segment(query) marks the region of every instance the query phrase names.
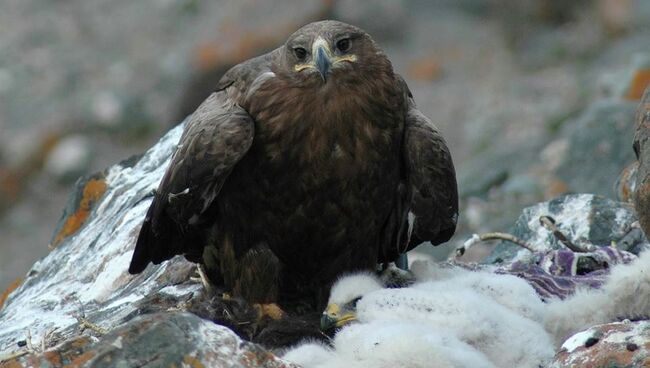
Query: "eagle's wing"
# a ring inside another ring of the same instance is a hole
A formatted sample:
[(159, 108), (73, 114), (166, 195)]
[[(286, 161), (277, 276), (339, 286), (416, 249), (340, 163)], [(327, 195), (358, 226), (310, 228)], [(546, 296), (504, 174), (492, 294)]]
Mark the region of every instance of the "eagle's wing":
[(200, 226), (205, 212), (217, 196), (228, 175), (249, 149), (252, 143), (254, 134), (254, 122), (247, 112), (229, 97), (229, 83), (222, 83), (222, 89), (209, 96), (190, 117), (168, 168), (157, 190), (140, 232), (129, 270), (132, 274), (141, 272), (151, 262), (157, 264), (178, 254), (193, 254), (192, 258), (200, 257), (202, 250), (202, 241), (192, 241), (190, 228)]
[(408, 246), (404, 250), (408, 250), (426, 241), (430, 241), (434, 246), (445, 242), (451, 238), (455, 231), (458, 215), (458, 196), (455, 170), (449, 150), (443, 137), (433, 123), (417, 109), (408, 88), (404, 82), (408, 97), (408, 110), (406, 116), (404, 138), (402, 149), (402, 155), (404, 162), (406, 182), (406, 192), (402, 225), (406, 226)]

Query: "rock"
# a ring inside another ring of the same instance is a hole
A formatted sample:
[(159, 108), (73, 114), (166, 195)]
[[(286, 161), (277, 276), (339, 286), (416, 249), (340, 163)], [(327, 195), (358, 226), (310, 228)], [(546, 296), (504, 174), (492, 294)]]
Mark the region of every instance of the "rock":
[(66, 180), (75, 179), (86, 171), (91, 161), (92, 151), (91, 145), (87, 136), (79, 135), (73, 135), (65, 138), (58, 142), (50, 152), (45, 160), (44, 167), (46, 172), (58, 180)]
[(383, 0), (375, 1), (371, 3), (347, 0), (336, 0), (333, 12), (333, 18), (352, 24), (359, 26), (371, 34), (376, 38), (387, 39), (394, 39), (403, 40), (406, 34), (404, 24), (410, 18), (410, 14), (407, 10), (409, 6), (418, 6), (415, 4), (408, 4), (402, 0)]
[(619, 35), (628, 30), (633, 20), (633, 9), (630, 1), (608, 0), (600, 0), (598, 3), (598, 12), (602, 22), (608, 33), (614, 35)]
[(568, 192), (592, 193), (611, 197), (615, 196), (613, 188), (617, 177), (622, 167), (634, 159), (633, 152), (630, 146), (632, 140), (635, 104), (630, 102), (609, 100), (601, 100), (592, 104), (574, 121), (566, 123), (559, 134), (568, 140), (568, 148), (562, 162), (554, 173), (554, 176), (566, 183)]
[(182, 125), (172, 130), (139, 160), (125, 161), (108, 169), (105, 173), (80, 181), (70, 200), (53, 241), (54, 249), (31, 268), (21, 285), (9, 294), (0, 312), (0, 362), (15, 357), (0, 364), (3, 368), (40, 365), (58, 367), (69, 364), (86, 367), (160, 365), (268, 367), (288, 366), (257, 345), (243, 341), (227, 328), (182, 311), (199, 296), (200, 285), (189, 279), (195, 267), (180, 256), (158, 266), (151, 266), (138, 276), (129, 275), (127, 269), (140, 224), (150, 203), (150, 197), (162, 176), (182, 131)]
[(99, 92), (93, 99), (91, 105), (92, 114), (96, 122), (101, 125), (111, 127), (119, 122), (123, 113), (123, 106), (115, 94), (107, 92)]
[[(632, 206), (626, 203), (617, 202), (601, 196), (590, 194), (574, 194), (564, 196), (526, 208), (510, 230), (509, 233), (525, 241), (537, 250), (563, 249), (565, 247), (557, 237), (540, 223), (540, 217), (549, 216), (554, 219), (558, 228), (572, 243), (599, 246), (609, 246), (623, 240), (633, 227), (632, 225), (637, 219)], [(508, 242), (501, 242), (484, 262), (488, 263), (501, 262), (508, 263), (514, 259), (524, 257), (531, 252)], [(627, 244), (631, 248), (637, 244)]]
[(634, 194), (636, 190), (636, 185), (638, 169), (639, 164), (636, 160), (625, 167), (621, 172), (615, 184), (616, 199), (621, 202), (628, 202), (632, 203)]
[(634, 56), (632, 70), (625, 89), (624, 88), (625, 93), (624, 97), (629, 100), (636, 101), (640, 100), (643, 96), (644, 92), (649, 85), (650, 87), (650, 53), (641, 53)]
[[(595, 3), (581, 0), (569, 2), (553, 0), (509, 0), (493, 3), (498, 9), (505, 35), (516, 49), (516, 55), (521, 58), (521, 62), (528, 67), (537, 67), (569, 57), (575, 58), (587, 55), (602, 46), (604, 35), (603, 28), (596, 15)], [(548, 32), (551, 28), (555, 32)]]
[[(512, 182), (516, 176), (521, 176), (521, 174), (530, 163), (538, 160), (539, 151), (543, 148), (543, 142), (531, 142), (526, 145), (512, 145), (510, 146), (498, 145), (491, 146), (483, 152), (478, 153), (474, 158), (460, 167), (458, 172), (459, 182), (464, 184), (459, 188), (461, 198), (476, 197), (486, 197), (492, 189), (497, 188), (507, 183), (510, 186), (516, 186)], [(538, 189), (535, 183), (532, 183), (532, 187), (525, 190), (534, 191)], [(512, 157), (517, 157), (517, 160), (512, 160)]]
[(636, 176), (636, 190), (633, 197), (634, 205), (638, 214), (640, 223), (642, 228), (646, 234), (650, 234), (650, 144), (648, 144), (650, 137), (650, 87), (648, 87), (637, 110), (636, 121), (636, 130), (633, 144), (639, 163)]
[[(7, 3), (0, 17), (3, 31), (12, 34), (2, 44), (3, 52), (0, 56), (0, 91), (4, 91), (0, 119), (3, 123), (3, 134), (0, 141), (3, 145), (20, 130), (35, 133), (68, 122), (84, 121), (79, 126), (97, 124), (127, 129), (134, 124), (165, 126), (178, 121), (174, 116), (181, 86), (190, 78), (193, 51), (202, 43), (210, 40), (221, 46), (221, 55), (236, 55), (237, 44), (248, 42), (251, 37), (269, 38), (269, 30), (281, 29), (283, 39), (301, 24), (310, 20), (323, 6), (322, 0), (297, 1), (280, 0), (270, 4), (260, 3), (255, 6), (245, 3), (146, 0), (138, 3), (124, 2), (117, 6), (106, 6), (103, 0), (75, 1), (70, 5), (50, 3), (43, 7), (16, 1)], [(240, 62), (246, 55), (237, 55)]]
[(553, 361), (548, 367), (553, 368), (586, 367), (645, 367), (650, 366), (650, 320), (634, 322), (618, 322), (595, 326), (585, 331), (578, 333), (567, 339)]
[(643, 95), (644, 90), (650, 83), (650, 53), (642, 51), (641, 52), (632, 50), (632, 54), (631, 61), (624, 65), (618, 68), (613, 68), (599, 76), (597, 84), (600, 94), (605, 97), (631, 101), (639, 101)]
[(254, 344), (240, 340), (231, 330), (200, 318), (190, 313), (174, 312), (153, 314), (136, 318), (102, 337), (96, 342), (86, 336), (73, 338), (41, 354), (31, 354), (3, 363), (7, 366), (16, 367), (38, 366), (63, 367), (71, 363), (77, 366), (90, 367), (178, 366), (241, 367), (290, 368), (292, 365), (281, 360), (269, 352)]

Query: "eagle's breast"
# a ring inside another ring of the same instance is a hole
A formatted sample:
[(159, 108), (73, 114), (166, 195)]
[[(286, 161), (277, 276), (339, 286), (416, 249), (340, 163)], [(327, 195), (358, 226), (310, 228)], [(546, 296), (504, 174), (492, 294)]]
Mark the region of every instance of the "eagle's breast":
[[(246, 236), (235, 241), (247, 242), (245, 248), (261, 242), (266, 244), (289, 269), (300, 272), (315, 268), (321, 263), (337, 264), (346, 269), (365, 268), (376, 262), (378, 244), (382, 229), (394, 207), (394, 200), (401, 175), (401, 147), (405, 114), (396, 91), (376, 89), (372, 93), (356, 87), (315, 84), (297, 87), (277, 76), (267, 77), (242, 105), (255, 121), (255, 137), (248, 153), (232, 172), (219, 197), (220, 215), (219, 226), (228, 233), (235, 234), (245, 231)], [(339, 262), (351, 262), (347, 267)], [(335, 277), (325, 273), (322, 277)]]
[[(306, 86), (296, 86), (276, 75), (271, 78), (267, 76), (255, 89), (246, 107), (256, 123), (256, 134), (257, 146), (263, 146), (267, 159), (276, 162), (291, 160), (300, 165), (338, 165), (357, 166), (360, 170), (365, 163), (387, 160), (386, 155), (400, 144), (403, 121), (402, 107), (396, 101), (397, 92), (377, 90), (373, 91), (337, 85), (331, 82), (325, 85), (311, 83)], [(391, 94), (393, 98), (386, 98), (386, 94)]]

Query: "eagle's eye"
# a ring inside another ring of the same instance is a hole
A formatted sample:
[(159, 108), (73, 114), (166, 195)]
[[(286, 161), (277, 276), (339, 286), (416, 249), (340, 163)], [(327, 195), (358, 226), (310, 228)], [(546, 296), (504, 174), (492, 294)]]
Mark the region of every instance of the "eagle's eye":
[(361, 295), (360, 297), (355, 298), (349, 303), (355, 308), (356, 308), (358, 303), (362, 298)]
[(294, 53), (297, 59), (302, 60), (304, 60), (305, 59), (307, 55), (307, 51), (303, 48), (302, 47), (298, 47), (293, 49)]
[(348, 51), (350, 48), (350, 40), (349, 38), (345, 38), (338, 41), (337, 40), (336, 46), (339, 51), (344, 52)]

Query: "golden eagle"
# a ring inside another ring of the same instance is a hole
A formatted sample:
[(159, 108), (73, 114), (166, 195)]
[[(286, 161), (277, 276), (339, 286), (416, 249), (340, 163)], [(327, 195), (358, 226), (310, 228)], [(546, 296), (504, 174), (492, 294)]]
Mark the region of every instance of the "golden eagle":
[(216, 89), (189, 118), (172, 160), (156, 192), (141, 229), (128, 272), (141, 273), (150, 262), (157, 264), (181, 253), (191, 261), (204, 264), (210, 278), (221, 283), (235, 295), (254, 303), (272, 303), (305, 298), (322, 308), (334, 280), (343, 273), (375, 269), (378, 263), (390, 262), (422, 242), (443, 243), (453, 235), (457, 223), (458, 201), (455, 171), (446, 143), (434, 125), (417, 109), (405, 81), (394, 72), (390, 61), (368, 34), (356, 27), (333, 20), (310, 23), (292, 34), (283, 46), (231, 68), (216, 85)]

